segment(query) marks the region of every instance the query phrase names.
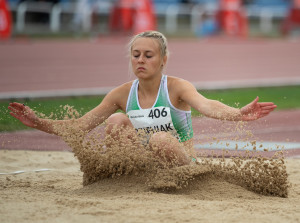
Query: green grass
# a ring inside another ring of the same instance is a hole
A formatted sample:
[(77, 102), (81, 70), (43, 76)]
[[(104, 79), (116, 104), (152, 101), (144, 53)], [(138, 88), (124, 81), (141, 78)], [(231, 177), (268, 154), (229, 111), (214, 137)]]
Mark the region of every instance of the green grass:
[[(274, 102), (278, 106), (276, 110), (293, 109), (300, 108), (300, 86), (288, 86), (286, 87), (281, 87), (259, 88), (233, 89), (227, 90), (200, 91), (201, 94), (208, 98), (218, 100), (227, 105), (235, 107), (242, 107), (249, 103), (257, 97), (255, 96), (259, 96), (261, 102)], [(193, 115), (198, 115), (198, 112), (193, 111)]]
[[(102, 100), (104, 96), (100, 96), (96, 97), (82, 97), (62, 98), (54, 99), (24, 100), (18, 100), (17, 102), (23, 103), (39, 113), (45, 114), (46, 117), (49, 117), (53, 112), (54, 118), (59, 119), (63, 119), (66, 113), (62, 107), (62, 106), (67, 105), (72, 106), (82, 115), (97, 106)], [(2, 101), (0, 104), (0, 131), (14, 131), (16, 130), (29, 129), (17, 120), (9, 115), (9, 111), (7, 108), (10, 101)], [(16, 101), (15, 99), (11, 101)]]
[[(278, 106), (277, 110), (290, 109), (300, 109), (300, 86), (290, 86), (288, 87), (256, 88), (242, 89), (200, 91), (201, 94), (208, 98), (218, 100), (228, 105), (235, 107), (241, 107), (252, 101), (257, 96), (259, 96), (261, 101), (267, 102), (272, 101)], [(103, 98), (103, 96), (99, 96), (97, 97), (77, 97), (67, 98), (51, 99), (27, 100), (23, 101), (19, 100), (19, 102), (24, 103), (39, 112), (49, 116), (53, 113), (55, 118), (59, 119), (63, 119), (65, 114), (62, 107), (64, 105), (69, 105), (74, 107), (81, 115), (84, 114), (99, 104)], [(28, 128), (21, 123), (9, 115), (9, 111), (7, 108), (10, 101), (2, 101), (0, 104), (0, 131), (11, 131), (24, 129)], [(201, 115), (196, 111), (192, 109), (192, 116), (197, 116)]]

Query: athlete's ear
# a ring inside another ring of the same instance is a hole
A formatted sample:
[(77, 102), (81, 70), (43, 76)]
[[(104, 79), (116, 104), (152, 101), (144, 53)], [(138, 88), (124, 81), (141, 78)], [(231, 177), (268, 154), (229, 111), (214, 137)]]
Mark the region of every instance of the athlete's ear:
[(163, 62), (162, 67), (166, 65), (167, 61), (167, 56), (165, 55), (163, 59)]

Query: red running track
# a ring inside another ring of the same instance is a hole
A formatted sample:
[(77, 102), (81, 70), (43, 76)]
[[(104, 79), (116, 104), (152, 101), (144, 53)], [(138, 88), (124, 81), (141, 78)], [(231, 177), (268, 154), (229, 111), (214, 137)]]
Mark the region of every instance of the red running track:
[[(19, 91), (38, 91), (64, 89), (100, 88), (115, 87), (134, 78), (129, 71), (126, 45), (128, 38), (118, 39), (101, 38), (93, 41), (73, 40), (39, 40), (17, 41), (0, 44), (0, 94)], [(165, 73), (169, 75), (176, 76), (186, 79), (203, 88), (216, 87), (229, 87), (235, 85), (241, 86), (246, 85), (300, 84), (300, 41), (292, 42), (281, 40), (243, 40), (213, 39), (209, 40), (185, 39), (171, 39), (169, 43), (170, 57)]]

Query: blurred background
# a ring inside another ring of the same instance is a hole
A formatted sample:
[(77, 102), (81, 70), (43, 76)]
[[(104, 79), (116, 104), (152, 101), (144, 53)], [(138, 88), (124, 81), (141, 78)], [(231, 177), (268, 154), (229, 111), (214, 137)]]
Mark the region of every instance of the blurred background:
[[(176, 36), (203, 37), (222, 34), (246, 37), (259, 36), (275, 37), (290, 36), (300, 36), (300, 0), (0, 0), (1, 4), (6, 3), (6, 9), (9, 13), (6, 20), (11, 20), (10, 29), (7, 34), (2, 34), (2, 39), (6, 36), (31, 35), (35, 35), (40, 36), (44, 35), (73, 36), (84, 35), (93, 36), (110, 35), (114, 34), (123, 35), (134, 33), (148, 29), (155, 29), (160, 31), (169, 36)], [(2, 14), (2, 24), (4, 19)]]
[[(287, 86), (300, 84), (299, 44), (300, 40), (300, 0), (0, 0), (0, 38), (0, 42), (9, 44), (0, 44), (0, 98), (16, 98), (11, 92), (17, 92), (18, 97), (25, 97), (24, 91), (40, 91), (51, 90), (51, 96), (59, 89), (85, 89), (85, 94), (91, 95), (92, 89), (102, 87), (103, 91), (95, 90), (94, 95), (105, 94), (110, 89), (134, 78), (128, 68), (127, 50), (125, 48), (129, 36), (147, 30), (157, 30), (163, 33), (169, 38), (170, 49), (175, 52), (164, 72), (189, 80), (200, 89), (209, 88), (211, 84), (214, 88), (229, 87)], [(42, 38), (53, 39), (53, 37), (59, 41), (54, 42), (38, 41)], [(73, 90), (65, 95), (74, 94)], [(31, 98), (28, 92), (26, 97)], [(82, 41), (69, 41), (73, 39)]]
[[(271, 117), (270, 128), (266, 129), (266, 123), (258, 124), (256, 133), (262, 140), (289, 141), (300, 142), (300, 99), (300, 0), (85, 0), (0, 0), (0, 55), (0, 132), (20, 130), (26, 127), (8, 115), (7, 105), (9, 101), (19, 101), (48, 116), (58, 113), (57, 119), (65, 118), (61, 105), (70, 105), (83, 114), (99, 104), (105, 94), (115, 87), (136, 78), (128, 67), (128, 51), (125, 47), (128, 41), (128, 37), (145, 30), (158, 30), (168, 37), (171, 55), (164, 73), (191, 81), (206, 98), (218, 100), (226, 104), (237, 107), (244, 106), (257, 96), (263, 101), (274, 101), (280, 111)], [(54, 149), (63, 148), (52, 143), (45, 143), (43, 136), (30, 133), (20, 136), (19, 143), (15, 143), (16, 134), (0, 134), (0, 148), (31, 149), (35, 146), (38, 151), (46, 145)], [(207, 128), (198, 122), (198, 136)], [(193, 110), (193, 117), (201, 115)], [(35, 140), (41, 139), (40, 143)]]

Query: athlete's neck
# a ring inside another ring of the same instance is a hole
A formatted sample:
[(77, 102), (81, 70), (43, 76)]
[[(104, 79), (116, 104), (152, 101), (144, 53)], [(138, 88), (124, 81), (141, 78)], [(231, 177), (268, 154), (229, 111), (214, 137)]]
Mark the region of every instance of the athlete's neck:
[(157, 94), (160, 84), (162, 76), (163, 75), (158, 75), (153, 78), (149, 79), (139, 79), (139, 86), (138, 90), (140, 94), (145, 95), (157, 95)]

